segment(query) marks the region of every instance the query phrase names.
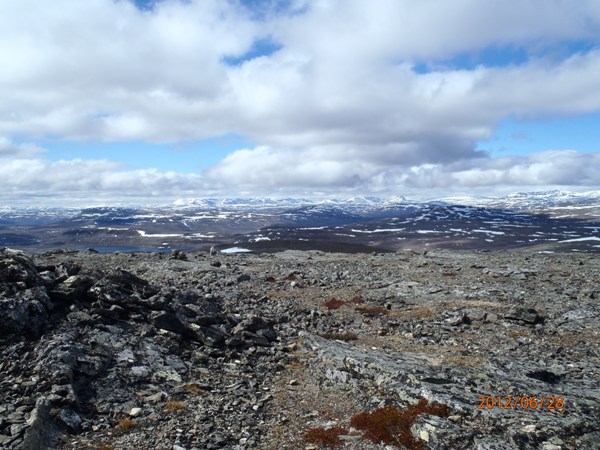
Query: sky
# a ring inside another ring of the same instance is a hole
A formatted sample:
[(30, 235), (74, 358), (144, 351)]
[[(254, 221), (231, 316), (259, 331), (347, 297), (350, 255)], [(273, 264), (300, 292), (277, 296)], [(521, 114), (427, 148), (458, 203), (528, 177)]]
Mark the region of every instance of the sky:
[(600, 3), (596, 0), (444, 0), (61, 0), (0, 0), (0, 206), (153, 203), (193, 197), (337, 197), (367, 195), (429, 198), (452, 195), (500, 195), (511, 192), (555, 189), (581, 191), (600, 190)]

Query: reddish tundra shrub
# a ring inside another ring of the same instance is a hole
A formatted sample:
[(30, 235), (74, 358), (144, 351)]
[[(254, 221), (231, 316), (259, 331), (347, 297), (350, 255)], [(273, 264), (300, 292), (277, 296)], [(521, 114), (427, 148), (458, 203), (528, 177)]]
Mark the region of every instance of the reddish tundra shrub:
[(414, 438), (410, 429), (420, 415), (427, 414), (445, 417), (449, 416), (449, 410), (448, 406), (439, 404), (429, 404), (426, 399), (421, 399), (416, 405), (412, 405), (402, 412), (395, 406), (383, 407), (368, 413), (367, 412), (359, 413), (352, 418), (350, 423), (352, 427), (361, 430), (364, 434), (364, 438), (368, 439), (375, 443), (396, 444), (400, 444), (412, 450), (419, 450), (424, 449), (424, 442)]
[(328, 447), (333, 448), (337, 447), (341, 445), (341, 441), (339, 437), (342, 434), (346, 434), (347, 432), (343, 427), (335, 426), (331, 428), (327, 428), (320, 427), (314, 428), (308, 431), (305, 436), (305, 441)]

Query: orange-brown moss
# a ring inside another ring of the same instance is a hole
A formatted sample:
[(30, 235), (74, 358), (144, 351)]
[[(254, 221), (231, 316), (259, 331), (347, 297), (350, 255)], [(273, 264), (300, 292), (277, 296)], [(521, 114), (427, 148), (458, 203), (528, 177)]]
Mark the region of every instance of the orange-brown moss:
[(357, 304), (363, 304), (364, 302), (364, 300), (362, 296), (358, 295), (354, 296), (348, 303)]
[(333, 426), (335, 427), (329, 428), (318, 427), (310, 430), (305, 434), (305, 440), (312, 443), (328, 447), (333, 448), (337, 447), (341, 445), (340, 435), (348, 432), (343, 427), (337, 426)]
[(342, 306), (346, 304), (346, 302), (341, 300), (333, 299), (330, 300), (324, 303), (324, 305), (327, 309), (332, 310), (336, 310), (340, 308)]

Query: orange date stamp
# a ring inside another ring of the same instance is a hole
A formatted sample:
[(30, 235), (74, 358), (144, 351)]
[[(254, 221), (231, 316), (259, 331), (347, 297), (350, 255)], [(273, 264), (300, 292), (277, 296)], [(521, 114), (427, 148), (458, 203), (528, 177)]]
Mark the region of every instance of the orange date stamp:
[(479, 396), (479, 403), (477, 407), (479, 409), (509, 409), (513, 410), (517, 409), (552, 410), (561, 410), (565, 408), (565, 398), (562, 396), (555, 396), (551, 395), (543, 396), (495, 396), (489, 395), (487, 396)]

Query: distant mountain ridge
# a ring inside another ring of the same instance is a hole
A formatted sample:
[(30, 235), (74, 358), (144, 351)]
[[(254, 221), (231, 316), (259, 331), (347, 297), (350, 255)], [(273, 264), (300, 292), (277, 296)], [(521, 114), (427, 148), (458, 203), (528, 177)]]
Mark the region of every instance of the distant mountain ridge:
[(163, 210), (185, 208), (201, 208), (201, 207), (222, 209), (259, 208), (274, 208), (304, 206), (312, 205), (316, 206), (361, 207), (386, 207), (410, 204), (438, 204), (475, 206), (521, 210), (536, 210), (559, 206), (574, 206), (600, 204), (600, 191), (576, 192), (552, 190), (546, 191), (517, 192), (502, 196), (445, 196), (426, 199), (412, 199), (403, 195), (383, 196), (311, 197), (203, 197), (180, 198), (169, 203), (140, 205), (118, 206), (109, 204), (78, 207), (54, 207), (34, 206), (20, 207), (0, 204), (0, 215), (24, 215), (28, 216), (39, 215), (43, 216), (64, 215), (65, 211), (75, 212), (86, 211), (107, 212), (126, 209), (135, 210)]
[(401, 195), (385, 197), (369, 196), (355, 196), (344, 198), (311, 198), (295, 197), (273, 198), (268, 197), (211, 198), (196, 198), (178, 199), (171, 206), (178, 207), (196, 207), (203, 206), (216, 208), (237, 207), (275, 207), (313, 205), (321, 205), (355, 207), (375, 206), (380, 207), (393, 206), (403, 204), (440, 204), (491, 207), (522, 210), (527, 209), (543, 209), (548, 207), (600, 203), (600, 191), (574, 192), (552, 190), (548, 191), (516, 192), (503, 196), (492, 197), (486, 196), (451, 196), (441, 197), (425, 200), (414, 200)]
[(437, 200), (452, 204), (461, 204), (477, 206), (496, 207), (500, 207), (517, 210), (537, 210), (559, 206), (600, 205), (600, 191), (591, 191), (578, 193), (555, 190), (550, 191), (518, 192), (499, 197), (444, 197)]
[(344, 198), (201, 198), (181, 199), (163, 206), (97, 206), (81, 209), (33, 208), (0, 210), (0, 246), (12, 246), (28, 250), (67, 247), (83, 248), (94, 247), (111, 249), (138, 248), (166, 251), (173, 248), (200, 249), (214, 245), (243, 244), (261, 250), (286, 248), (284, 243), (315, 242), (344, 245), (359, 245), (388, 250), (429, 247), (479, 249), (536, 247), (545, 250), (600, 252), (600, 191), (581, 193), (546, 191), (512, 194), (502, 197), (445, 197), (427, 201), (415, 201), (402, 196), (383, 197), (359, 196)]
[(286, 207), (314, 205), (347, 206), (358, 205), (362, 206), (369, 205), (379, 205), (405, 203), (408, 200), (402, 196), (395, 196), (387, 198), (373, 197), (364, 197), (337, 198), (320, 198), (322, 199), (296, 197), (274, 198), (265, 197), (231, 198), (195, 198), (179, 199), (171, 204), (175, 207), (202, 207), (219, 208), (260, 207)]

